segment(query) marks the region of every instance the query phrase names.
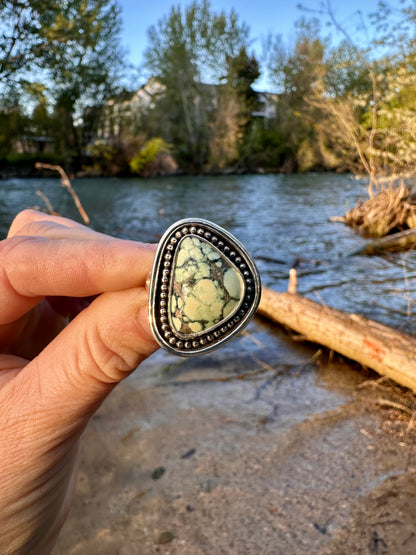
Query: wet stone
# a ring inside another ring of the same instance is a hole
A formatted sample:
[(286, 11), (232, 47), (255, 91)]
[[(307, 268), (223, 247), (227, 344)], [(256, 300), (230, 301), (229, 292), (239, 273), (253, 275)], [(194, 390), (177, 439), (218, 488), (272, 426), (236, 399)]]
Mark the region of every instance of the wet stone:
[(162, 466), (158, 466), (152, 473), (152, 478), (153, 480), (157, 480), (162, 477), (165, 472), (166, 469)]
[(202, 238), (186, 236), (178, 246), (173, 267), (171, 286), (171, 297), (169, 311), (170, 324), (177, 333), (183, 336), (205, 332), (215, 326), (225, 318), (233, 314), (239, 307), (244, 296), (244, 283), (240, 272), (217, 250)]
[(160, 533), (156, 541), (157, 544), (162, 545), (167, 544), (173, 541), (174, 537), (175, 537), (173, 533), (169, 531), (165, 531)]

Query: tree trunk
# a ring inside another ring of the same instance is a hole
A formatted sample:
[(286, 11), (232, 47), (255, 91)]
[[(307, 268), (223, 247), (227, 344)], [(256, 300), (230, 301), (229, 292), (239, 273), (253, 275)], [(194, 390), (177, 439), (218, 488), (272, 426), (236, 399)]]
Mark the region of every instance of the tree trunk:
[(320, 344), (381, 374), (388, 377), (416, 393), (416, 339), (410, 336), (363, 317), (320, 305), (308, 299), (292, 293), (279, 293), (264, 287), (258, 311), (262, 315), (267, 317), (274, 321), (290, 328), (301, 334), (306, 340)]

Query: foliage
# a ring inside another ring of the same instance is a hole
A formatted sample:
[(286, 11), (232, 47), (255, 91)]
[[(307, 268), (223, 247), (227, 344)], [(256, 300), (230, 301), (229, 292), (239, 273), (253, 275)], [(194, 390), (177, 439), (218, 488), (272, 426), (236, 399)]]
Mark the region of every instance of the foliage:
[(360, 47), (344, 32), (345, 40), (327, 59), (327, 73), (305, 102), (319, 111), (315, 123), (327, 137), (327, 144), (343, 161), (344, 167), (357, 173), (364, 172), (370, 177), (369, 193), (371, 197), (374, 184), (379, 189), (386, 180), (414, 173), (416, 165), (416, 89), (416, 35), (415, 31), (416, 7), (410, 0), (403, 0), (399, 9), (392, 10), (386, 2), (380, 2), (379, 9), (373, 17), (374, 38), (368, 47)]
[(202, 169), (208, 158), (210, 121), (215, 114), (216, 90), (212, 83), (218, 83), (221, 77), (227, 74), (229, 59), (236, 57), (247, 44), (248, 38), (248, 27), (244, 24), (240, 24), (234, 10), (228, 16), (223, 12), (217, 14), (212, 11), (208, 1), (204, 0), (200, 2), (194, 1), (183, 10), (179, 7), (172, 7), (170, 13), (149, 29), (148, 35), (149, 45), (145, 53), (146, 65), (148, 69), (166, 88), (166, 92), (158, 101), (156, 110), (159, 120), (159, 129), (154, 129), (174, 146), (176, 156), (186, 168), (190, 166), (195, 170)]
[(268, 61), (269, 74), (272, 80), (281, 92), (278, 107), (276, 124), (287, 147), (285, 164), (287, 168), (305, 171), (322, 164), (322, 157), (317, 146), (319, 142), (317, 136), (316, 115), (308, 102), (309, 98), (320, 84), (326, 73), (325, 52), (328, 46), (327, 40), (320, 37), (320, 22), (316, 19), (307, 20), (302, 17), (296, 24), (296, 32), (293, 46), (285, 42), (279, 35), (269, 42)]
[(262, 121), (257, 121), (252, 124), (246, 147), (246, 164), (248, 168), (254, 170), (259, 168), (271, 171), (279, 171), (282, 167), (285, 161), (290, 155), (288, 151), (287, 143), (278, 128), (265, 128)]
[(45, 53), (47, 45), (43, 40), (40, 30), (42, 23), (41, 12), (53, 10), (53, 2), (48, 0), (37, 2), (14, 0), (3, 0), (0, 4), (0, 31), (1, 35), (0, 46), (0, 74), (3, 84), (12, 80), (16, 82), (22, 79), (22, 72), (31, 70), (34, 64), (38, 63)]
[(213, 12), (208, 0), (194, 1), (182, 11), (180, 7), (172, 7), (169, 15), (160, 19), (156, 26), (151, 26), (148, 32), (149, 45), (145, 53), (147, 66), (155, 76), (167, 85), (178, 80), (177, 70), (205, 82), (217, 82), (224, 73), (228, 64), (228, 56), (235, 57), (247, 43), (249, 29), (245, 23), (240, 24), (236, 13), (233, 9), (228, 16), (223, 12), (217, 14)]
[(156, 137), (146, 142), (139, 152), (130, 162), (130, 168), (133, 173), (142, 174), (149, 165), (155, 162), (158, 157), (165, 154), (170, 154), (172, 151), (172, 146), (167, 143), (161, 138)]
[(101, 139), (97, 139), (86, 148), (86, 158), (83, 164), (83, 171), (91, 175), (130, 175), (130, 170), (129, 161), (143, 146), (145, 142), (145, 136), (141, 134), (134, 136), (124, 134), (119, 137), (105, 141)]
[(211, 121), (209, 150), (210, 154), (209, 165), (214, 168), (222, 169), (234, 166), (243, 159), (253, 111), (256, 103), (256, 95), (252, 88), (252, 84), (260, 75), (258, 63), (254, 55), (249, 56), (245, 48), (242, 48), (236, 57), (227, 56), (227, 70), (226, 83), (218, 87), (215, 115)]
[(121, 54), (118, 44), (120, 28), (120, 13), (118, 5), (114, 0), (70, 0), (60, 3), (50, 0), (3, 0), (0, 4), (0, 77), (3, 84), (21, 84), (36, 82), (40, 75), (43, 84), (51, 85), (54, 93), (70, 89), (75, 101), (83, 94), (90, 93), (97, 94), (97, 90), (110, 83), (116, 68), (120, 66)]
[(27, 163), (31, 163), (32, 166), (34, 166), (35, 162), (47, 162), (57, 164), (61, 162), (60, 156), (48, 153), (49, 154), (29, 153), (19, 153), (11, 152), (6, 156), (5, 160), (10, 164), (17, 165)]
[(7, 99), (7, 103), (4, 104), (3, 109), (0, 113), (0, 158), (6, 158), (9, 153), (13, 150), (13, 142), (15, 137), (21, 134), (25, 127), (26, 119), (21, 111), (18, 98), (14, 97)]
[[(31, 127), (42, 126), (42, 134), (54, 134), (58, 151), (64, 160), (80, 156), (81, 150), (73, 119), (75, 111), (87, 103), (101, 100), (114, 88), (122, 63), (122, 55), (119, 44), (120, 20), (120, 11), (116, 0), (70, 0), (60, 3), (50, 0), (3, 0), (0, 4), (0, 95), (4, 100), (17, 89), (25, 105), (36, 105)], [(55, 125), (50, 125), (50, 109), (52, 105)], [(34, 129), (28, 128), (25, 134), (33, 135)]]
[[(320, 168), (368, 174), (371, 191), (393, 177), (416, 173), (416, 4), (411, 0), (403, 0), (393, 9), (384, 0), (370, 20), (372, 40), (363, 46), (343, 29), (334, 18), (330, 0), (320, 3), (320, 18), (302, 18), (296, 23), (293, 38), (286, 41), (279, 36), (269, 38), (264, 58), (269, 75), (279, 95), (259, 96), (252, 87), (260, 75), (259, 62), (249, 50), (249, 28), (232, 9), (229, 13), (214, 11), (208, 0), (193, 0), (185, 7), (175, 6), (148, 31), (148, 45), (145, 55), (146, 68), (153, 77), (146, 96), (152, 100), (140, 105), (140, 95), (131, 90), (120, 91), (117, 87), (119, 72), (123, 70), (122, 53), (119, 46), (120, 14), (117, 0), (69, 0), (60, 3), (50, 0), (2, 0), (0, 4), (0, 157), (5, 161), (33, 154), (57, 155), (65, 166), (88, 161), (89, 171), (108, 174), (159, 171), (158, 163), (169, 158), (172, 169), (178, 161), (183, 171), (300, 171)], [(326, 19), (337, 31), (339, 40), (336, 44), (323, 34), (321, 25)], [(267, 118), (261, 117), (261, 103), (265, 98), (272, 109)]]
[(113, 145), (100, 140), (97, 140), (87, 147), (86, 152), (88, 157), (93, 161), (92, 166), (84, 166), (84, 170), (88, 167), (89, 172), (93, 174), (103, 175), (112, 175), (114, 173), (114, 166), (116, 166), (115, 160), (117, 151)]

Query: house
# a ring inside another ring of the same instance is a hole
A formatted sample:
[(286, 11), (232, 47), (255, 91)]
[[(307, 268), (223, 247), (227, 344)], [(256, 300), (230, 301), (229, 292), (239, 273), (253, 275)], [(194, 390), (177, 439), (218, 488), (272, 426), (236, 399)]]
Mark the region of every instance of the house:
[[(118, 139), (122, 133), (129, 133), (134, 136), (140, 129), (142, 116), (155, 107), (157, 99), (165, 92), (165, 86), (152, 76), (148, 81), (135, 92), (124, 91), (118, 95), (108, 100), (103, 107), (91, 108), (89, 116), (84, 114), (84, 144), (90, 144), (98, 140), (105, 143), (112, 142)], [(279, 95), (266, 92), (256, 92), (256, 106), (251, 117), (263, 120), (264, 127), (268, 127), (271, 121), (276, 118), (276, 105)], [(208, 98), (212, 98), (212, 102), (204, 106), (209, 111), (216, 110), (218, 90), (223, 85), (201, 84), (206, 103)], [(200, 110), (201, 97), (195, 99), (196, 105)]]
[(53, 146), (54, 138), (47, 136), (30, 136), (22, 135), (15, 140), (13, 144), (13, 151), (20, 154), (28, 154), (49, 153), (53, 151)]
[(263, 119), (264, 127), (267, 128), (273, 120), (275, 120), (277, 116), (277, 104), (279, 99), (279, 95), (275, 93), (261, 92), (256, 92), (256, 105), (255, 109), (252, 113), (252, 118), (258, 118)]
[(133, 133), (140, 123), (140, 117), (155, 106), (156, 98), (162, 94), (166, 88), (152, 76), (148, 81), (135, 92), (123, 92), (117, 96), (107, 101), (103, 108), (100, 124), (96, 130), (95, 138), (105, 142), (113, 140), (120, 136), (121, 132), (127, 130)]

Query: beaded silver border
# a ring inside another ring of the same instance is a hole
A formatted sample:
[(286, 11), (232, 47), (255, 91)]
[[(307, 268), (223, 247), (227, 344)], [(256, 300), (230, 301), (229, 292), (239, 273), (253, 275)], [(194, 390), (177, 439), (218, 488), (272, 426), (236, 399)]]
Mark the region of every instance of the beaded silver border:
[[(178, 221), (168, 228), (161, 239), (155, 257), (150, 285), (149, 308), (149, 319), (154, 336), (160, 346), (170, 353), (186, 357), (207, 353), (219, 347), (233, 338), (245, 328), (256, 312), (260, 300), (261, 290), (261, 283), (259, 273), (253, 260), (243, 245), (230, 233), (216, 224), (203, 219), (191, 218)], [(195, 236), (203, 239), (222, 254), (224, 258), (241, 272), (244, 282), (244, 297), (238, 308), (214, 327), (209, 330), (188, 335), (186, 339), (170, 326), (168, 311), (169, 307), (172, 266), (174, 262), (176, 250), (181, 240), (187, 236)]]

